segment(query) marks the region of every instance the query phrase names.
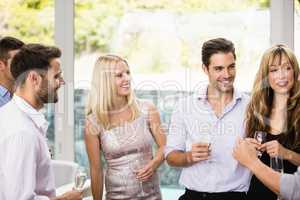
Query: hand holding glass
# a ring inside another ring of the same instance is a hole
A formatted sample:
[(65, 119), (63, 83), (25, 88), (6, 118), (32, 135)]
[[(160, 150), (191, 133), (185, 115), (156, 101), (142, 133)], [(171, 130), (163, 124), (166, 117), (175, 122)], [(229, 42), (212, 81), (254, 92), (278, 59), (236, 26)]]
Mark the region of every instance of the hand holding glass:
[(200, 136), (198, 140), (198, 142), (205, 143), (209, 144), (208, 145), (208, 148), (210, 156), (210, 159), (206, 162), (211, 163), (214, 161), (214, 160), (212, 156), (212, 147), (213, 139), (211, 135), (212, 134), (204, 134)]
[[(135, 161), (134, 159), (130, 165), (130, 167), (132, 171), (136, 176), (141, 168), (142, 169), (143, 166), (143, 162), (141, 160), (137, 159)], [(141, 195), (144, 196), (144, 194), (145, 194), (143, 189), (143, 185), (142, 181), (138, 180), (139, 182), (139, 183), (141, 190)]]

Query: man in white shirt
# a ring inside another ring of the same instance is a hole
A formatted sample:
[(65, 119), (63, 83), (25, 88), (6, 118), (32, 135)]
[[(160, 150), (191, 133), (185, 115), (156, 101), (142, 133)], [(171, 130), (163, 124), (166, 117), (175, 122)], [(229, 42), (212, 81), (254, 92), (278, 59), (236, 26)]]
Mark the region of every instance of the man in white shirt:
[(235, 64), (236, 60), (235, 49), (232, 42), (223, 38), (217, 38), (205, 42), (202, 47), (202, 55), (203, 69), (209, 80), (208, 86), (198, 89), (195, 94), (180, 101), (179, 102), (172, 116), (165, 152), (166, 159), (170, 165), (183, 168), (181, 173), (179, 182), (186, 187), (186, 193), (178, 200), (204, 200), (208, 199), (213, 200), (244, 200), (249, 187), (250, 179), (251, 175), (249, 171), (235, 160), (232, 155), (232, 151), (237, 137), (244, 137), (244, 129), (243, 125), (244, 117), (249, 98), (247, 94), (240, 92), (233, 87), (236, 71)]
[(45, 46), (38, 44), (29, 44), (22, 47), (19, 52), (15, 55), (11, 65), (11, 72), (16, 82), (16, 90), (11, 101), (0, 108), (0, 128), (1, 132), (0, 137), (0, 200), (78, 200), (82, 199), (82, 192), (78, 191), (70, 191), (60, 196), (56, 197), (55, 193), (54, 176), (51, 164), (51, 160), (46, 141), (46, 133), (48, 124), (44, 117), (39, 111), (47, 103), (54, 103), (58, 101), (57, 91), (64, 82), (61, 72), (60, 65), (60, 59), (61, 53), (58, 48)]

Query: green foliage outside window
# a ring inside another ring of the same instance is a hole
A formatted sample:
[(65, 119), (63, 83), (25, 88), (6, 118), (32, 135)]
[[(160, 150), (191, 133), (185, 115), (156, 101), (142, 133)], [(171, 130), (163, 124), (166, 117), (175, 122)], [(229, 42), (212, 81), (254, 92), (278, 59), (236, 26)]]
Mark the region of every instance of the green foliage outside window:
[[(221, 11), (234, 10), (237, 8), (241, 10), (250, 6), (258, 8), (265, 8), (269, 6), (270, 0), (230, 0), (222, 1), (200, 0), (150, 0), (152, 1), (144, 0), (75, 0), (75, 47), (76, 55), (93, 52), (94, 50), (107, 51), (110, 49), (110, 43), (115, 29), (123, 15), (127, 12), (137, 10), (145, 10), (149, 11), (166, 10), (180, 14), (184, 12), (215, 11)], [(49, 44), (54, 44), (54, 0), (1, 0), (0, 5), (0, 35), (9, 35), (21, 38), (26, 42), (41, 42)]]

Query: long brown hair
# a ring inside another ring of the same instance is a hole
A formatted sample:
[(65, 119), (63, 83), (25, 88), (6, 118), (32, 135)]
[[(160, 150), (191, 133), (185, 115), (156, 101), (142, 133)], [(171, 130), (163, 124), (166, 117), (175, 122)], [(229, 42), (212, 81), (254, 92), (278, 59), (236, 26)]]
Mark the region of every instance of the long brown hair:
[(269, 120), (272, 108), (274, 91), (270, 86), (268, 78), (269, 66), (273, 64), (275, 58), (276, 58), (278, 55), (281, 61), (282, 56), (286, 56), (290, 63), (293, 69), (294, 73), (294, 84), (290, 91), (287, 108), (287, 117), (286, 124), (287, 130), (283, 134), (284, 139), (283, 139), (286, 146), (292, 149), (299, 148), (300, 146), (300, 139), (299, 135), (300, 127), (300, 83), (298, 79), (299, 73), (299, 65), (297, 59), (292, 50), (284, 45), (276, 45), (265, 51), (262, 58), (258, 72), (257, 72), (252, 91), (251, 99), (247, 109), (245, 122), (246, 124), (246, 133), (247, 137), (253, 137), (256, 130), (265, 131), (270, 131)]

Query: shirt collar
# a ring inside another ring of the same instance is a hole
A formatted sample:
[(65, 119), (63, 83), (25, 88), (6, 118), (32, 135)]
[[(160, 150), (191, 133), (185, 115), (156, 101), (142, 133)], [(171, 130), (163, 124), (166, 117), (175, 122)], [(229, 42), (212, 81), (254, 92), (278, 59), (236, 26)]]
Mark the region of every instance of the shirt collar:
[(3, 97), (9, 95), (10, 95), (10, 93), (4, 86), (0, 85), (0, 96)]
[(16, 95), (14, 95), (12, 99), (19, 108), (20, 109), (30, 118), (39, 129), (41, 129), (43, 135), (45, 136), (49, 125), (43, 114), (35, 109), (28, 103), (22, 98)]
[[(204, 85), (202, 86), (195, 92), (194, 97), (201, 101), (207, 101), (208, 97), (207, 99), (207, 93), (208, 85)], [(233, 100), (236, 101), (242, 99), (242, 93), (236, 89), (234, 87), (233, 94)]]

